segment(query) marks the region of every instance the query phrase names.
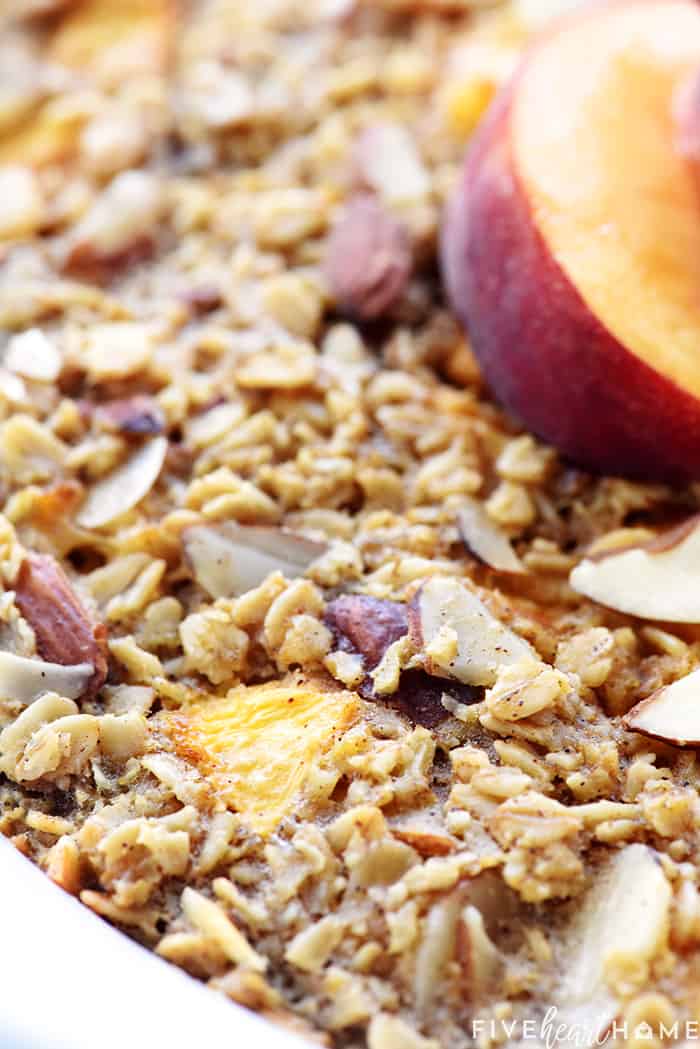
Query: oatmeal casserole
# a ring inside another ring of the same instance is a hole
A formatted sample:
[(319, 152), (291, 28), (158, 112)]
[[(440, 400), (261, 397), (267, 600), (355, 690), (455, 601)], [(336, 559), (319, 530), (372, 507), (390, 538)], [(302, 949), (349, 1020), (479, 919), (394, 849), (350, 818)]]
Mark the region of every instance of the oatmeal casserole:
[(700, 665), (697, 521), (700, 487), (589, 473), (520, 426), (492, 395), (439, 276), (439, 225), (474, 129), (542, 22), (537, 4), (438, 0), (9, 0), (0, 22), (0, 578), (0, 831), (57, 884), (117, 928), (220, 993), (319, 1045), (341, 1049), (482, 1049), (509, 1041), (507, 1025), (556, 1015), (597, 1035), (626, 1022), (629, 1045), (661, 1047), (663, 1032), (700, 1014), (700, 814), (694, 669)]

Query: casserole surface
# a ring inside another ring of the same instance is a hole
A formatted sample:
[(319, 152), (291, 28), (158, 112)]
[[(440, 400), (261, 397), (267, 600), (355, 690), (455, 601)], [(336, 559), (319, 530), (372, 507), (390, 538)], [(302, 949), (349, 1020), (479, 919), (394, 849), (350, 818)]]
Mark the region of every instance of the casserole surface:
[[(105, 1015), (101, 1045), (120, 1042), (132, 994), (144, 1044), (290, 1044), (293, 1037), (336, 1049), (462, 1049), (524, 1038), (522, 1025), (551, 1015), (596, 1034), (616, 1019), (631, 1026), (683, 1023), (696, 1015), (700, 905), (697, 883), (698, 773), (695, 752), (632, 731), (623, 720), (634, 705), (695, 670), (700, 661), (697, 626), (639, 619), (584, 598), (569, 577), (585, 558), (643, 545), (698, 511), (698, 491), (592, 476), (563, 459), (497, 408), (439, 285), (436, 241), (444, 203), (485, 106), (512, 71), (533, 28), (516, 6), (477, 12), (464, 3), (258, 1), (47, 3), (5, 25), (0, 46), (11, 84), (0, 117), (0, 487), (0, 811), (4, 970), (10, 987), (0, 1013), (18, 1044), (80, 1047)], [(64, 972), (94, 1019), (85, 1025), (65, 1007)], [(197, 979), (206, 990), (143, 955), (127, 936)], [(35, 1026), (28, 994), (51, 995)], [(164, 1019), (147, 1011), (149, 995), (163, 1003)], [(45, 875), (75, 899), (59, 899)], [(113, 1019), (101, 995), (112, 985)]]

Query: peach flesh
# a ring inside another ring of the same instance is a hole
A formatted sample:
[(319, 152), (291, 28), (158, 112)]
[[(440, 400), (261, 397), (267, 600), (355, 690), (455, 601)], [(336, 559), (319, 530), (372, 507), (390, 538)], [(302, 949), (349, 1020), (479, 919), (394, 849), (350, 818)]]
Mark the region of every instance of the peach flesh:
[[(564, 108), (582, 87), (557, 91), (558, 84), (545, 84), (553, 99), (535, 113), (543, 131), (528, 129), (523, 107), (544, 90), (537, 80), (544, 49), (556, 49), (559, 35), (585, 30), (584, 42), (591, 47), (599, 23), (602, 42), (610, 36), (610, 19), (630, 15), (654, 37), (662, 18), (677, 17), (671, 35), (664, 20), (663, 46), (673, 48), (675, 39), (688, 39), (689, 26), (697, 30), (673, 70), (679, 79), (700, 63), (700, 8), (688, 0), (659, 3), (647, 0), (601, 6), (567, 23), (535, 49), (508, 89), (498, 99), (469, 152), (464, 175), (448, 207), (443, 233), (443, 272), (453, 306), (466, 325), (488, 381), (506, 408), (570, 457), (590, 469), (650, 479), (681, 480), (700, 476), (700, 209), (689, 164), (673, 151), (672, 78), (654, 66), (650, 91), (657, 107), (663, 94), (669, 113), (651, 132), (669, 145), (668, 165), (657, 159), (649, 168), (660, 182), (645, 185), (640, 172), (632, 172), (631, 184), (645, 189), (637, 213), (650, 219), (650, 229), (643, 229), (624, 195), (624, 172), (614, 171), (599, 200), (585, 197), (581, 208), (552, 177), (551, 163), (558, 163), (567, 177), (576, 178), (576, 167), (561, 161), (582, 142), (577, 117)], [(621, 219), (635, 249), (650, 249), (657, 230), (653, 196), (659, 185), (673, 189), (673, 202), (665, 198), (657, 213), (673, 217), (672, 239), (654, 273), (643, 267), (654, 256), (605, 255), (599, 228), (607, 207), (612, 227)], [(597, 156), (610, 157), (610, 142), (602, 142), (588, 121), (578, 184), (607, 177)], [(634, 105), (634, 92), (624, 91), (625, 115), (631, 134), (649, 135), (643, 116), (647, 97)], [(564, 74), (585, 77), (585, 69), (576, 68), (576, 49), (569, 40), (562, 50)], [(670, 317), (679, 334), (675, 345), (659, 335)], [(546, 171), (538, 171), (537, 145), (547, 144)], [(648, 308), (660, 286), (668, 300)], [(636, 165), (644, 148), (636, 142), (631, 154)], [(609, 111), (621, 102), (619, 96), (604, 99)], [(587, 227), (586, 209), (593, 205), (593, 227)], [(624, 164), (625, 142), (618, 142), (619, 163)], [(548, 136), (547, 120), (560, 137)], [(582, 63), (590, 62), (590, 50), (584, 50)]]

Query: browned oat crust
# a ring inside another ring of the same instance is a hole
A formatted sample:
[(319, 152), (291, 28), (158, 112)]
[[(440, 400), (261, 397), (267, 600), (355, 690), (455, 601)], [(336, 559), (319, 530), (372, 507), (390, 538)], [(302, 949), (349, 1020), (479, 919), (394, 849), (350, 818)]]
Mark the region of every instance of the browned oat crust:
[[(87, 689), (71, 677), (72, 699), (51, 690), (28, 704), (8, 691), (0, 701), (0, 829), (56, 881), (104, 917), (226, 995), (327, 1046), (379, 1049), (461, 1049), (472, 1044), (471, 1020), (539, 1016), (552, 1001), (570, 1007), (561, 981), (587, 934), (577, 926), (615, 855), (641, 865), (663, 888), (634, 924), (651, 929), (633, 959), (620, 951), (583, 992), (583, 1007), (654, 1025), (696, 1015), (700, 923), (697, 756), (625, 731), (621, 718), (637, 702), (700, 663), (698, 629), (632, 620), (577, 596), (567, 576), (593, 542), (638, 542), (699, 508), (697, 493), (585, 475), (505, 418), (485, 393), (468, 346), (442, 301), (435, 264), (438, 218), (467, 141), (490, 95), (511, 69), (530, 29), (514, 6), (473, 15), (467, 0), (130, 3), (31, 4), (37, 17), (4, 25), (0, 59), (20, 88), (0, 100), (0, 316), (6, 352), (0, 375), (0, 547), (2, 648), (23, 658), (95, 666)], [(450, 623), (429, 637), (416, 612), (436, 578), (481, 601), (481, 623), (500, 623), (508, 657), (456, 675), (460, 641)], [(491, 528), (510, 540), (525, 571), (496, 572), (472, 556), (460, 538), (456, 515), (469, 497), (477, 500)], [(381, 265), (326, 260), (330, 234), (358, 195), (384, 223), (370, 235), (331, 242), (390, 252)]]

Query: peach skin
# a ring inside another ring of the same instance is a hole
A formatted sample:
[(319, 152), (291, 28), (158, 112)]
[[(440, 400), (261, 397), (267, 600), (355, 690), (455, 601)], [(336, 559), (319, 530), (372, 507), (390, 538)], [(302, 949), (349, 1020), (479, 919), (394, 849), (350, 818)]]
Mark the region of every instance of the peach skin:
[(453, 307), (464, 323), (489, 384), (507, 409), (573, 460), (592, 470), (640, 478), (679, 481), (700, 477), (700, 203), (693, 165), (678, 147), (674, 95), (700, 63), (700, 6), (692, 0), (624, 0), (598, 5), (560, 23), (536, 44), (479, 129), (445, 216), (442, 240), (443, 274)]

